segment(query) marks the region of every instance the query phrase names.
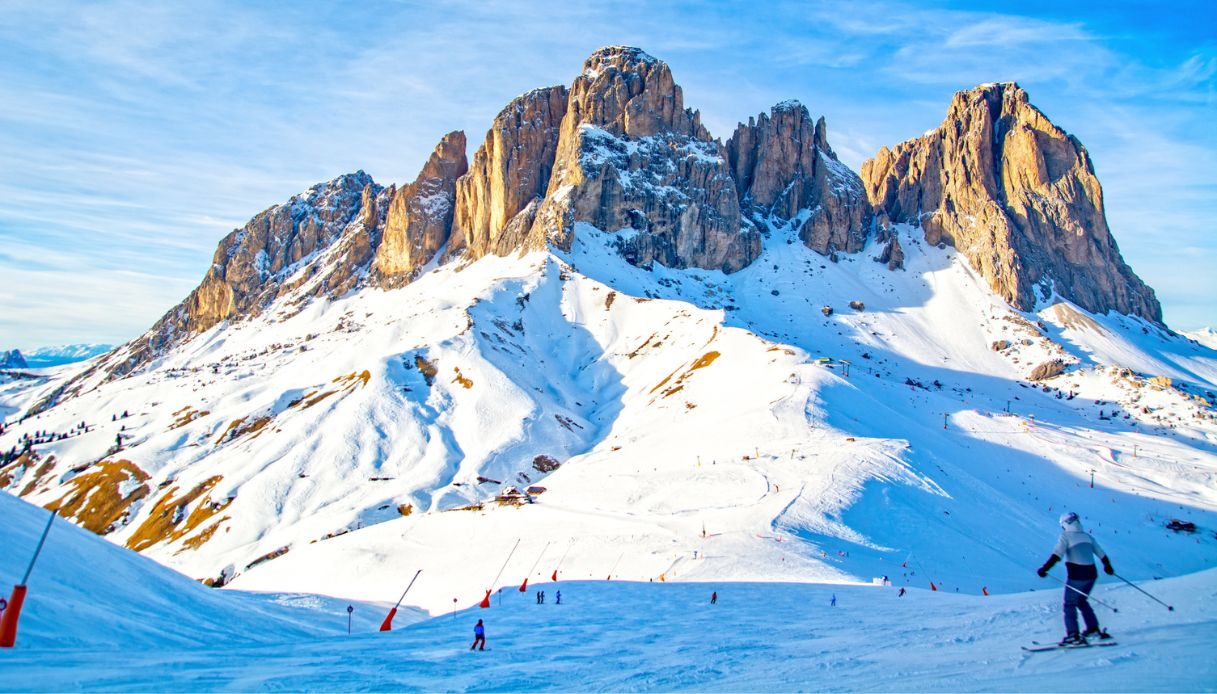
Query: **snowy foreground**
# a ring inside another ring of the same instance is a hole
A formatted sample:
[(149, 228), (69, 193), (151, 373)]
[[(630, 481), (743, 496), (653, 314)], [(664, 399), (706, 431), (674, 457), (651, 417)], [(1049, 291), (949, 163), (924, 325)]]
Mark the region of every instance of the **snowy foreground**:
[[(900, 598), (895, 589), (857, 584), (546, 582), (547, 604), (537, 605), (533, 591), (504, 590), (490, 609), (469, 608), (411, 624), (418, 614), (399, 614), (393, 633), (375, 632), (385, 607), (357, 603), (351, 637), (346, 635), (345, 604), (331, 599), (207, 589), (146, 559), (63, 523), (53, 533), (33, 578), (17, 649), (0, 652), (0, 690), (497, 690), (720, 690), (743, 691), (855, 690), (1210, 691), (1217, 689), (1217, 570), (1142, 584), (1177, 609), (1173, 613), (1107, 578), (1095, 592), (1120, 610), (1098, 609), (1102, 622), (1118, 636), (1120, 646), (1027, 655), (1019, 645), (1059, 637), (1059, 590), (980, 597), (913, 589)], [(13, 547), (32, 547), (45, 514), (24, 503), (0, 494), (0, 514), (11, 523)], [(8, 584), (23, 570), (25, 560), (6, 550), (0, 557), (0, 580)], [(469, 653), (473, 624), (486, 619), (489, 652)], [(709, 605), (710, 591), (718, 591), (718, 605)]]

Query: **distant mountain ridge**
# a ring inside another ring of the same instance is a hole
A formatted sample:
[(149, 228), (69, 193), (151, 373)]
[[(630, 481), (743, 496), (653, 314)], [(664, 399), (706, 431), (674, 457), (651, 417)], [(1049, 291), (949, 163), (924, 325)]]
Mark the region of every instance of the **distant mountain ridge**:
[(45, 368), (83, 361), (105, 353), (113, 349), (113, 345), (97, 343), (79, 343), (66, 345), (42, 347), (24, 352), (14, 349), (6, 353), (0, 352), (0, 367), (9, 368)]

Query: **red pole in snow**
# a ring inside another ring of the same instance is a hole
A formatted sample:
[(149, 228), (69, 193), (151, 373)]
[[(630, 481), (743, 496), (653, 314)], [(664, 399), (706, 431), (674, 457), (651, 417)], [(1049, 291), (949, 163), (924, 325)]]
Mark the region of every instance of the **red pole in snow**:
[(15, 646), (19, 617), (27, 591), (27, 583), (37, 559), (43, 547), (51, 526), (56, 515), (56, 511), (52, 511), (33, 556), (20, 584), (15, 585), (7, 607), (0, 622), (0, 647), (9, 648)]
[(574, 538), (572, 537), (567, 549), (562, 556), (555, 568), (551, 577), (551, 580), (555, 582), (558, 581), (558, 571), (574, 544)]
[(521, 541), (518, 539), (491, 585), (492, 587), (486, 591), (486, 595), (479, 605), (482, 608), (490, 608), (490, 596), (494, 589), (494, 588), (518, 546)]
[(530, 571), (519, 588), (519, 592), (526, 592), (529, 578), (535, 570), (548, 547), (551, 542), (547, 542)]
[(408, 585), (406, 589), (395, 605), (387, 615), (380, 628), (381, 632), (391, 631), (392, 627), (392, 621), (395, 616), (400, 605), (408, 592), (421, 572), (421, 569), (419, 569)]

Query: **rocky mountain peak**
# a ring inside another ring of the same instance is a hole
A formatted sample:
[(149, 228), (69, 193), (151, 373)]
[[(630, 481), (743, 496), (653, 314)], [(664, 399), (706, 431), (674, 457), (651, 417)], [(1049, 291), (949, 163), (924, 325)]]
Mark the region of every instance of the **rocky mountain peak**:
[(864, 246), (872, 217), (860, 177), (839, 161), (827, 141), (827, 127), (823, 116), (814, 122), (807, 108), (796, 100), (782, 102), (737, 127), (725, 147), (744, 214), (752, 219), (785, 222), (798, 218), (800, 237), (809, 248), (826, 255), (836, 251), (857, 252)]
[(667, 132), (710, 140), (708, 132), (701, 126), (699, 113), (684, 109), (682, 90), (674, 81), (668, 65), (636, 48), (621, 46), (600, 48), (585, 61), (583, 71), (575, 79), (570, 90), (569, 110), (574, 123), (597, 126), (614, 135), (636, 138)]
[(617, 46), (598, 50), (585, 62), (583, 71), (573, 80), (561, 125), (552, 175), (544, 202), (537, 207), (531, 238), (569, 250), (576, 222), (586, 222), (607, 232), (630, 231), (621, 237), (621, 252), (632, 262), (645, 266), (655, 261), (670, 267), (696, 267), (734, 271), (748, 265), (760, 252), (759, 236), (750, 228), (742, 229), (738, 197), (722, 144), (711, 138), (696, 112), (684, 108), (682, 89), (674, 82), (669, 66), (637, 49)]
[(1124, 262), (1106, 223), (1101, 189), (1088, 154), (1078, 140), (1056, 126), (1029, 102), (1026, 92), (1014, 82), (983, 85), (955, 94), (943, 124), (925, 135), (880, 152), (861, 167), (867, 195), (883, 221), (904, 222), (921, 226), (928, 242), (955, 245), (998, 294), (1019, 309), (1028, 310), (1055, 294), (1095, 313), (1115, 311), (1161, 323), (1161, 309), (1154, 294)]
[(16, 349), (6, 351), (0, 350), (0, 368), (6, 369), (23, 368), (28, 368), (28, 363), (20, 351)]

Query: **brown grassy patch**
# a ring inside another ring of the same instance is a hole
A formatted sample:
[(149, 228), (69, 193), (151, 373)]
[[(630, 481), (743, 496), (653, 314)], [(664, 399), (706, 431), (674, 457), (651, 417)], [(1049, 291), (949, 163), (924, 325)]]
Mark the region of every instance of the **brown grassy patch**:
[(176, 419), (169, 427), (169, 430), (178, 429), (202, 417), (209, 415), (210, 411), (200, 411), (188, 406), (177, 412), (173, 413)]
[(641, 344), (631, 352), (627, 354), (628, 358), (632, 359), (638, 356), (638, 355), (643, 349), (647, 347), (650, 342), (654, 339), (657, 333), (653, 333)]
[(405, 503), (398, 505), (398, 510), (401, 516), (409, 516), (413, 513), (413, 508), (412, 504)]
[[(220, 503), (212, 503), (208, 495), (187, 515), (186, 510), (191, 504), (209, 492), (223, 477), (218, 475), (205, 480), (180, 497), (174, 497), (178, 487), (173, 487), (158, 500), (145, 520), (125, 543), (127, 547), (135, 551), (141, 551), (160, 542), (173, 542), (192, 532), (231, 503), (231, 497)], [(222, 523), (223, 519), (216, 524)]]
[(609, 310), (613, 304), (617, 294), (615, 291), (610, 291), (605, 300), (605, 309)]
[(179, 554), (186, 549), (196, 550), (212, 538), (214, 534), (224, 522), (230, 519), (230, 516), (224, 516), (218, 521), (203, 531), (193, 537), (187, 538), (182, 541), (183, 549), (178, 552)]
[[(672, 386), (663, 391), (662, 397), (666, 398), (674, 394), (683, 390), (683, 384), (695, 371), (706, 367), (710, 365), (721, 355), (716, 351), (710, 351), (700, 357), (680, 375)], [(679, 370), (678, 368), (662, 380), (661, 382), (651, 389), (650, 393), (654, 393), (665, 386)]]
[(721, 355), (718, 351), (709, 351), (701, 357), (690, 367), (690, 371), (704, 368), (710, 365)]
[(214, 444), (219, 445), (225, 442), (228, 438), (230, 432), (242, 425), (246, 418), (242, 417), (232, 421)]
[(30, 481), (18, 496), (24, 497), (33, 492), (44, 480), (51, 472), (55, 464), (55, 456), (48, 456), (49, 457), (37, 467)]
[(259, 417), (251, 421), (247, 422), (248, 417), (243, 417), (231, 422), (219, 439), (216, 440), (216, 445), (233, 441), (248, 435), (251, 439), (259, 435), (266, 426), (272, 421), (272, 417), (268, 415)]
[(473, 385), (473, 381), (462, 374), (459, 368), (453, 368), (456, 375), (452, 382), (458, 383), (466, 389), (471, 389)]
[[(146, 496), (151, 491), (146, 483), (150, 476), (127, 460), (105, 461), (99, 463), (90, 471), (75, 477), (67, 483), (70, 491), (58, 500), (47, 505), (47, 509), (57, 511), (62, 517), (74, 519), (81, 526), (97, 534), (104, 534), (116, 523), (122, 520), (132, 505)], [(130, 481), (141, 483), (124, 496), (120, 491), (121, 485)]]

